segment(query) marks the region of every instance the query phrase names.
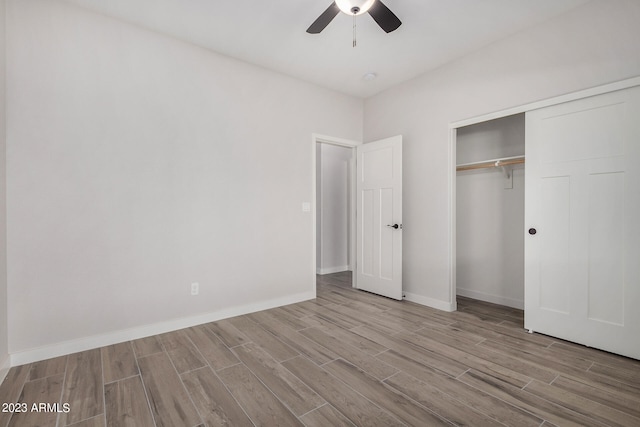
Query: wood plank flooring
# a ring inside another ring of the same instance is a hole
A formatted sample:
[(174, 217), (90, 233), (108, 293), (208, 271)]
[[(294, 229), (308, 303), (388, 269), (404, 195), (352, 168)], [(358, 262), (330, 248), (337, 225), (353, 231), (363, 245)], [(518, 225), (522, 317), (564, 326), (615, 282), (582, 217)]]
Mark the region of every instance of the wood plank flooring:
[[(0, 426), (66, 426), (87, 427), (110, 426), (384, 426), (640, 426), (640, 362), (541, 335), (524, 332), (523, 311), (459, 297), (457, 313), (446, 313), (407, 302), (395, 301), (351, 289), (351, 273), (338, 273), (318, 277), (318, 297), (314, 300), (12, 368), (0, 388), (0, 403), (27, 402), (29, 411), (20, 413), (0, 412)], [(48, 410), (32, 411), (32, 403), (50, 403)], [(69, 403), (70, 411), (65, 413), (64, 404)]]

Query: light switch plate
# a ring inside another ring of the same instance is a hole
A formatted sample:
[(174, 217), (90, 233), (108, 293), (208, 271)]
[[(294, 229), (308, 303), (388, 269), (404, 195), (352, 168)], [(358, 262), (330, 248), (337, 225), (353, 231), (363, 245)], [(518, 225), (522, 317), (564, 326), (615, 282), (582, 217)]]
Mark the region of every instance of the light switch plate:
[(311, 204), (308, 202), (303, 202), (302, 205), (302, 212), (310, 212), (311, 210)]

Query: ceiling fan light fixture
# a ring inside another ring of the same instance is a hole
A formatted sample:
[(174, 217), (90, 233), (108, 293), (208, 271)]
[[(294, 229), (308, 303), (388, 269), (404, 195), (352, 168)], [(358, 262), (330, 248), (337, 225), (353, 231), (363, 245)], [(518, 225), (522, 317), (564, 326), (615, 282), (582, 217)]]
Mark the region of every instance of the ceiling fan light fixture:
[(334, 0), (339, 9), (346, 14), (351, 15), (360, 15), (366, 13), (372, 7), (376, 0)]

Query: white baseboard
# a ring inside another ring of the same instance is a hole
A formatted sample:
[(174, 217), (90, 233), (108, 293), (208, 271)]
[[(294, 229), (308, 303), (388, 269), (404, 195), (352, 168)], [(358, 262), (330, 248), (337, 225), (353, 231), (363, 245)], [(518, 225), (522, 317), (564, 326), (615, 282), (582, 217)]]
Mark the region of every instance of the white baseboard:
[(92, 349), (155, 335), (232, 317), (255, 312), (304, 301), (316, 298), (314, 290), (298, 294), (231, 308), (184, 318), (176, 319), (138, 327), (63, 342), (17, 352), (10, 354), (10, 366), (16, 366), (73, 353)]
[(320, 275), (336, 273), (338, 272), (349, 271), (349, 266), (338, 266), (338, 267), (318, 268), (316, 273)]
[(524, 308), (524, 301), (497, 295), (494, 295), (478, 291), (471, 290), (458, 288), (456, 290), (457, 295), (483, 301), (501, 305), (523, 310)]
[(6, 377), (11, 366), (10, 363), (10, 359), (9, 355), (4, 355), (4, 359), (0, 362), (0, 384), (3, 384), (2, 383)]
[(450, 312), (456, 311), (455, 301), (454, 303), (438, 300), (432, 298), (426, 297), (420, 295), (404, 292), (405, 300), (426, 306), (440, 310)]

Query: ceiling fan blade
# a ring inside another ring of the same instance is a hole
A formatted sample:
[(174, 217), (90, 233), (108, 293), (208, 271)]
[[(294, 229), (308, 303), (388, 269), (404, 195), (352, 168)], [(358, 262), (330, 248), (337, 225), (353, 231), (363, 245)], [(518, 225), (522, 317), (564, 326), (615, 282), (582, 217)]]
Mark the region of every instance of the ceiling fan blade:
[(385, 5), (379, 0), (377, 0), (369, 10), (368, 12), (379, 26), (387, 33), (389, 33), (397, 29), (402, 23), (396, 15)]
[(307, 33), (314, 34), (318, 34), (341, 12), (335, 1), (311, 24), (311, 25), (306, 31)]

